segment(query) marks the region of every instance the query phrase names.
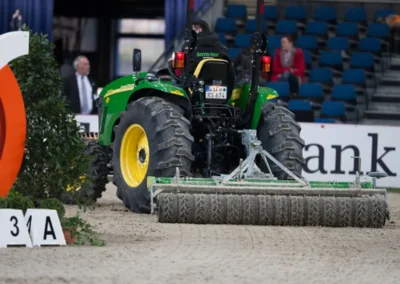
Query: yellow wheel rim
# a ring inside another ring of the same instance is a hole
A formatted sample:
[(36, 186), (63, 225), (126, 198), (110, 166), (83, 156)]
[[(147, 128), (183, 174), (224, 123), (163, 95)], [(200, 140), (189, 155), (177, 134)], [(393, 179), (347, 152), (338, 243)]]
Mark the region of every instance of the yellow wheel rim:
[(123, 137), (121, 147), (120, 155), (121, 171), (124, 179), (127, 184), (132, 187), (136, 187), (141, 184), (146, 176), (148, 168), (149, 160), (149, 145), (148, 141), (147, 136), (144, 130), (141, 126), (137, 124), (132, 124), (126, 131)]

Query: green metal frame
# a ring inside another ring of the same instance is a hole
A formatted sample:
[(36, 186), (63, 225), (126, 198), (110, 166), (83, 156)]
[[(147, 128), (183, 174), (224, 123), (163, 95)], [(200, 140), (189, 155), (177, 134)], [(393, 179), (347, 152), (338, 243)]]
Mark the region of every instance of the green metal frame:
[[(104, 87), (100, 94), (100, 100), (101, 108), (99, 116), (99, 138), (98, 143), (103, 146), (110, 146), (112, 142), (113, 130), (114, 126), (120, 117), (120, 113), (126, 110), (129, 103), (149, 94), (162, 97), (168, 100), (190, 100), (190, 95), (183, 89), (173, 85), (167, 81), (152, 81), (147, 78), (148, 72), (141, 72), (136, 74), (125, 76), (115, 80)], [(251, 125), (251, 129), (256, 129), (260, 118), (263, 104), (268, 101), (278, 97), (278, 93), (273, 89), (265, 87), (258, 87), (257, 96), (252, 116)], [(247, 108), (247, 104), (249, 100), (251, 88), (251, 84), (245, 84), (241, 85), (237, 85), (233, 91), (230, 99), (226, 104), (238, 107), (243, 111)]]
[[(257, 184), (264, 183), (269, 183), (271, 187), (284, 185), (285, 183), (288, 187), (298, 185), (298, 182), (293, 180), (277, 180), (255, 179), (246, 179), (242, 179), (244, 185), (248, 182), (247, 186), (261, 186)], [(326, 188), (345, 189), (349, 189), (354, 188), (354, 182), (335, 182), (309, 181), (310, 187), (313, 188)], [(186, 185), (196, 185), (217, 186), (221, 185), (215, 179), (211, 178), (182, 178), (179, 182), (179, 184)], [(147, 185), (149, 190), (153, 184), (163, 184), (167, 185), (175, 183), (175, 178), (161, 177), (148, 177)], [(360, 182), (360, 188), (365, 189), (373, 189), (371, 182)], [(232, 182), (237, 182), (236, 178), (229, 181)], [(378, 191), (384, 192), (384, 188)]]

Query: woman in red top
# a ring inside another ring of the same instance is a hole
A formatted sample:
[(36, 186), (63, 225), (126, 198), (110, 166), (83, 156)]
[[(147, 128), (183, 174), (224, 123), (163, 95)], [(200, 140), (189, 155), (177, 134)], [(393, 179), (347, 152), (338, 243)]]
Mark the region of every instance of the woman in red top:
[(305, 63), (304, 56), (302, 50), (293, 46), (293, 39), (291, 35), (286, 35), (282, 37), (281, 44), (281, 48), (276, 50), (273, 62), (273, 68), (271, 77), (271, 81), (286, 81), (289, 83), (290, 91), (294, 96), (298, 92), (299, 86), (304, 79), (304, 75)]

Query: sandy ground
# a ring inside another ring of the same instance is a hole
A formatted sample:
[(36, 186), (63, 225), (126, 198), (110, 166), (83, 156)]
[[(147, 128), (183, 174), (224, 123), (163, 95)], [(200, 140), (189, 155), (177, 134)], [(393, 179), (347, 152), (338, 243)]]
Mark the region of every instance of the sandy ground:
[[(18, 248), (0, 249), (0, 283), (188, 283), (359, 283), (400, 283), (400, 194), (389, 194), (392, 221), (382, 229), (281, 227), (215, 225), (158, 224), (155, 216), (133, 214), (125, 210), (122, 204), (115, 196), (115, 187), (110, 185), (96, 210), (81, 215), (94, 226), (108, 245), (104, 247)], [(74, 206), (68, 206), (68, 215), (74, 214), (78, 209)]]

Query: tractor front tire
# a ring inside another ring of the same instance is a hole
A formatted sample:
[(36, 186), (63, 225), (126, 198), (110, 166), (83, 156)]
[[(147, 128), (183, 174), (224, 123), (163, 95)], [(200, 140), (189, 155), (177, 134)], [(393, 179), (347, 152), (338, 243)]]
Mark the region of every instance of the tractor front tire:
[[(300, 137), (301, 127), (295, 120), (295, 115), (286, 108), (269, 102), (263, 104), (258, 130), (258, 136), (261, 141), (263, 148), (288, 169), (298, 177), (301, 177), (304, 164), (303, 149), (305, 144), (303, 139)], [(271, 161), (269, 161), (272, 173), (276, 177), (280, 180), (294, 179)], [(265, 166), (261, 169), (268, 172)]]
[(114, 127), (115, 139), (112, 146), (113, 150), (112, 165), (114, 170), (113, 181), (117, 188), (117, 194), (122, 200), (126, 208), (137, 213), (150, 213), (150, 193), (147, 187), (147, 176), (164, 177), (174, 177), (177, 166), (183, 176), (191, 176), (191, 166), (194, 160), (192, 152), (193, 137), (190, 132), (190, 123), (184, 116), (184, 111), (178, 106), (159, 97), (143, 97), (129, 104), (126, 111), (120, 114), (120, 123)]
[(108, 180), (109, 169), (108, 168), (108, 156), (105, 150), (99, 145), (93, 141), (88, 141), (85, 150), (85, 154), (91, 157), (91, 160), (89, 166), (89, 171), (88, 175), (91, 180), (90, 186), (89, 184), (90, 189), (93, 193), (92, 198), (95, 201), (102, 197), (102, 193), (106, 190), (106, 186), (109, 181)]

